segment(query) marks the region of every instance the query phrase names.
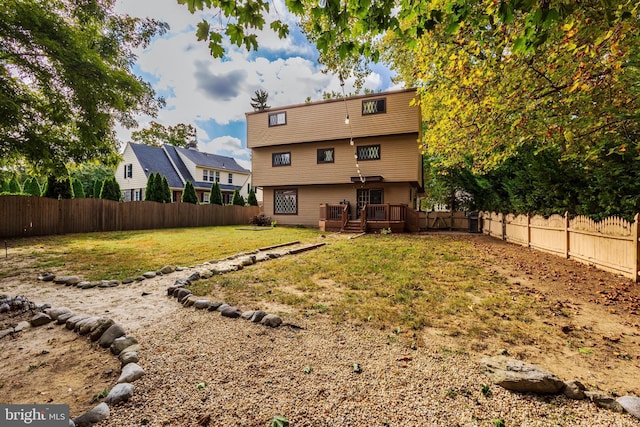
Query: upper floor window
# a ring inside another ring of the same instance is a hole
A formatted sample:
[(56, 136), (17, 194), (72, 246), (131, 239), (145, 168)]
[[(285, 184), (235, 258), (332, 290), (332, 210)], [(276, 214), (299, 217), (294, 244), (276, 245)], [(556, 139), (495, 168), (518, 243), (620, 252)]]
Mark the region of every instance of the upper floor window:
[(214, 171), (206, 170), (207, 169), (203, 170), (203, 181), (209, 181), (213, 182), (214, 180)]
[(220, 181), (220, 173), (219, 171), (215, 171), (215, 182), (219, 183)]
[(376, 114), (381, 113), (386, 113), (386, 98), (371, 100), (362, 100), (362, 115)]
[(233, 175), (234, 174), (230, 173), (228, 175), (228, 184), (232, 184), (233, 182)]
[(131, 163), (129, 164), (125, 164), (124, 167), (124, 177), (125, 179), (130, 178), (132, 178), (132, 165)]
[(277, 112), (279, 113), (275, 113), (269, 114), (269, 126), (272, 127), (270, 126), (286, 125), (286, 112)]
[(289, 152), (282, 152), (278, 153), (273, 153), (272, 156), (272, 166), (284, 166), (291, 165), (291, 153)]
[(375, 145), (357, 146), (357, 160), (378, 160), (381, 158), (380, 145)]
[(323, 163), (334, 163), (334, 148), (323, 148), (317, 150), (317, 162), (318, 164)]

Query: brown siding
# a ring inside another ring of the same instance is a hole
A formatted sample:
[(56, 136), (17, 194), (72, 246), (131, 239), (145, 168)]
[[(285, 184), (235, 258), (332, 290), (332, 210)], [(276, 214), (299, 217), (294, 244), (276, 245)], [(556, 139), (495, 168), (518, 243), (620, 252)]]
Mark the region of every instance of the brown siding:
[[(345, 139), (381, 135), (389, 135), (420, 132), (420, 112), (418, 106), (410, 106), (411, 101), (415, 96), (416, 90), (408, 90), (353, 97), (343, 100), (331, 100), (272, 109), (265, 112), (247, 113), (247, 144), (249, 148), (315, 141)], [(362, 115), (362, 100), (386, 98), (386, 113)], [(268, 127), (269, 114), (286, 111), (286, 125)], [(350, 121), (350, 126), (344, 123), (348, 111)]]
[[(277, 186), (339, 183), (344, 184), (351, 183), (351, 177), (358, 176), (354, 155), (356, 147), (362, 145), (381, 144), (381, 160), (359, 161), (362, 176), (382, 176), (385, 182), (417, 182), (421, 184), (421, 159), (417, 143), (418, 133), (413, 134), (354, 139), (354, 146), (350, 146), (349, 139), (282, 146), (254, 148), (252, 154), (253, 185), (260, 187)], [(272, 167), (272, 152), (291, 151), (291, 165)], [(321, 148), (334, 148), (334, 162), (317, 164), (317, 150)]]
[[(337, 204), (344, 200), (349, 200), (354, 217), (357, 203), (356, 196), (357, 190), (361, 188), (384, 189), (384, 203), (397, 204), (406, 204), (411, 208), (411, 192), (409, 184), (367, 183), (363, 185), (359, 183), (357, 184), (301, 186), (301, 187), (288, 186), (264, 188), (264, 204), (263, 209), (265, 214), (282, 225), (303, 225), (313, 227), (318, 227), (320, 205), (324, 203)], [(274, 215), (273, 199), (274, 189), (283, 189), (286, 188), (298, 188), (298, 215)]]

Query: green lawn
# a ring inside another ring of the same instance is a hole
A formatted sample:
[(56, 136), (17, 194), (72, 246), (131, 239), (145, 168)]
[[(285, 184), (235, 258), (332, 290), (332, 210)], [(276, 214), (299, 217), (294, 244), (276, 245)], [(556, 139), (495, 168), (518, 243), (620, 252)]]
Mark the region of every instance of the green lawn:
[[(59, 274), (77, 274), (88, 280), (126, 278), (170, 264), (187, 266), (266, 246), (297, 240), (308, 243), (326, 241), (327, 245), (315, 250), (262, 263), (233, 273), (196, 282), (192, 287), (194, 294), (207, 295), (244, 307), (261, 307), (275, 304), (283, 310), (309, 316), (320, 315), (329, 316), (337, 322), (348, 320), (392, 331), (392, 335), (402, 335), (412, 340), (413, 333), (427, 327), (436, 329), (449, 336), (481, 341), (489, 336), (500, 336), (506, 343), (519, 344), (542, 340), (549, 331), (542, 322), (531, 322), (541, 313), (535, 301), (525, 296), (512, 297), (503, 278), (492, 274), (482, 266), (482, 255), (464, 236), (368, 235), (353, 240), (309, 229), (279, 227), (258, 232), (241, 227), (209, 227), (201, 228), (69, 235), (8, 241), (10, 256), (24, 259), (20, 268), (38, 271), (51, 270)], [(21, 270), (4, 263), (0, 270), (0, 277), (8, 277)]]

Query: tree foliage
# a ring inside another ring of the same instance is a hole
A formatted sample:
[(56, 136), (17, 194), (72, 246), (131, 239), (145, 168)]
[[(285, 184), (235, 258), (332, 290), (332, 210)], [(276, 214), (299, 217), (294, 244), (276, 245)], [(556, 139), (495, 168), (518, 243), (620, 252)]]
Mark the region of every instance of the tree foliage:
[[(114, 168), (95, 162), (88, 162), (80, 164), (73, 164), (68, 166), (70, 178), (79, 180), (82, 184), (85, 197), (92, 197), (99, 198), (100, 191), (102, 187), (102, 181), (110, 177), (114, 177)], [(99, 185), (94, 193), (94, 183), (99, 180)]]
[(255, 91), (254, 96), (255, 97), (251, 97), (251, 102), (250, 104), (254, 111), (265, 111), (271, 108), (267, 103), (269, 93), (261, 89)]
[(28, 195), (37, 196), (42, 196), (42, 189), (36, 177), (28, 177), (23, 184), (23, 193)]
[(232, 201), (232, 205), (240, 206), (244, 206), (245, 205), (245, 201), (243, 197), (237, 189), (235, 189), (233, 194)]
[(253, 188), (251, 188), (248, 194), (247, 202), (249, 206), (258, 206), (258, 202), (255, 191)]
[(121, 197), (121, 191), (118, 183), (114, 177), (111, 177), (104, 180), (100, 194), (100, 198), (103, 199), (116, 201), (120, 201)]
[(186, 182), (183, 190), (181, 202), (186, 203), (197, 204), (198, 202), (197, 194), (194, 187), (193, 183), (190, 181), (186, 181)]
[(211, 187), (209, 201), (210, 204), (223, 205), (223, 199), (222, 194), (219, 183), (215, 182), (214, 182)]
[(73, 196), (69, 176), (62, 176), (48, 175), (47, 182), (45, 188), (43, 192), (43, 197), (58, 199), (71, 199)]
[(155, 172), (153, 172), (148, 176), (147, 181), (147, 183), (144, 196), (144, 200), (147, 201), (158, 201), (156, 195), (154, 194), (156, 189), (156, 183), (155, 185), (157, 175), (159, 175)]
[(165, 177), (167, 176), (162, 176), (162, 181), (163, 201), (165, 203), (171, 203), (172, 201), (172, 195), (168, 181), (169, 180)]
[(71, 183), (73, 195), (73, 198), (85, 198), (84, 188), (82, 182), (77, 178), (73, 178), (72, 176), (71, 181)]
[(149, 175), (145, 192), (145, 201), (153, 201), (161, 203), (169, 203), (172, 201), (171, 194), (168, 182), (166, 177), (157, 172), (153, 172)]
[(8, 191), (13, 194), (20, 194), (22, 193), (22, 189), (16, 177), (14, 175), (8, 182)]
[(71, 159), (79, 163), (94, 158), (110, 164), (118, 163), (117, 144), (113, 128), (117, 122), (129, 127), (135, 125), (134, 114), (141, 113), (154, 114), (163, 101), (155, 99), (151, 86), (132, 74), (130, 67), (135, 58), (134, 49), (147, 44), (152, 37), (165, 31), (167, 26), (156, 21), (116, 15), (113, 11), (114, 0), (92, 0), (79, 2), (68, 0), (4, 0), (0, 5), (0, 126), (0, 158), (10, 162), (25, 160), (37, 170), (62, 176), (67, 173), (63, 166)]
[(197, 130), (193, 125), (180, 123), (173, 126), (165, 126), (152, 120), (147, 127), (141, 130), (132, 132), (131, 139), (135, 142), (158, 147), (164, 144), (188, 148), (197, 146)]

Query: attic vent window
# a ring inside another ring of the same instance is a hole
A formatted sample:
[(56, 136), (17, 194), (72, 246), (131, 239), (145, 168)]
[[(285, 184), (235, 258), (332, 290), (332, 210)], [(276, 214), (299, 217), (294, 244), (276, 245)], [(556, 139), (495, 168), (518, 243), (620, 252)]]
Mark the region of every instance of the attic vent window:
[(269, 127), (282, 125), (286, 125), (286, 112), (278, 112), (280, 113), (275, 113), (269, 114)]
[(366, 115), (382, 113), (386, 113), (386, 98), (371, 100), (362, 100), (362, 115)]

